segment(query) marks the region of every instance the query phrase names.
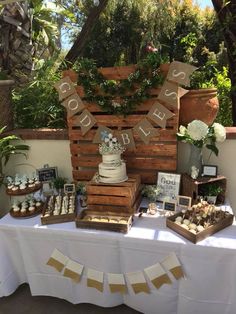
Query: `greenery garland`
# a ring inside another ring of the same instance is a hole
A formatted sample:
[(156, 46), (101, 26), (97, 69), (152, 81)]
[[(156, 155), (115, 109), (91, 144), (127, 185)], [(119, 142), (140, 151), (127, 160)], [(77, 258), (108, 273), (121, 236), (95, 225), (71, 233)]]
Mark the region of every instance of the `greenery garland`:
[[(137, 65), (137, 69), (127, 77), (129, 78), (120, 81), (108, 80), (100, 73), (99, 73), (94, 60), (82, 59), (76, 62), (73, 68), (78, 74), (78, 85), (83, 86), (85, 93), (85, 99), (88, 101), (95, 102), (100, 106), (103, 111), (113, 114), (126, 116), (134, 111), (140, 103), (151, 97), (148, 92), (150, 88), (156, 87), (162, 84), (164, 80), (163, 76), (160, 72), (159, 67), (161, 63), (160, 58), (157, 53), (151, 53)], [(104, 95), (97, 95), (97, 87)], [(134, 91), (133, 95), (127, 96), (127, 92)], [(115, 96), (120, 98), (119, 103), (114, 100)], [(139, 88), (137, 88), (137, 84), (139, 84)]]

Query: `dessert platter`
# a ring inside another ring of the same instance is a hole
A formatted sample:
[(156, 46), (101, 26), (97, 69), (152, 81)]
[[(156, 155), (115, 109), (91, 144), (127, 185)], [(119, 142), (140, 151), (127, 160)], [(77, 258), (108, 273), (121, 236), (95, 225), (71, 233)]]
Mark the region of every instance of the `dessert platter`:
[(37, 215), (41, 213), (42, 209), (44, 204), (41, 199), (32, 197), (27, 200), (19, 201), (15, 200), (10, 211), (10, 215), (15, 218), (30, 218)]
[(77, 202), (75, 193), (71, 193), (73, 194), (57, 195), (58, 196), (53, 195), (49, 196), (44, 206), (43, 211), (41, 216), (41, 220), (42, 224), (50, 224), (67, 222), (74, 221), (76, 214), (76, 206)]
[(27, 175), (20, 176), (16, 173), (15, 177), (7, 177), (7, 178), (8, 183), (6, 189), (6, 193), (11, 196), (14, 196), (25, 195), (33, 193), (41, 189), (42, 188), (42, 184), (39, 180), (38, 176), (33, 175), (30, 177), (25, 176)]
[(125, 213), (121, 213), (117, 214), (113, 212), (106, 212), (86, 211), (82, 211), (76, 219), (76, 226), (80, 228), (87, 228), (91, 229), (91, 228), (99, 230), (103, 230), (114, 231), (118, 232), (127, 233), (130, 229), (132, 225), (133, 220), (132, 215), (127, 214)]
[(210, 204), (205, 201), (201, 200), (200, 202), (187, 209), (184, 209), (177, 213), (171, 216), (166, 219), (166, 225), (173, 230), (183, 236), (191, 242), (196, 243), (200, 241), (226, 227), (231, 225), (233, 223), (234, 215), (220, 207)]

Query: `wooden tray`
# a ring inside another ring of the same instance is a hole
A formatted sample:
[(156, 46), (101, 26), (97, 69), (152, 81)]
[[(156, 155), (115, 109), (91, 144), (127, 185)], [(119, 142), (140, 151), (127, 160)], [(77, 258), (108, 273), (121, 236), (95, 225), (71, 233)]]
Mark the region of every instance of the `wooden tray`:
[[(93, 229), (118, 232), (127, 233), (130, 229), (131, 228), (133, 219), (132, 217), (133, 216), (126, 213), (120, 213), (119, 215), (113, 212), (108, 212), (104, 213), (98, 212), (100, 211), (83, 210), (78, 216), (75, 220), (76, 224), (76, 227), (80, 228)], [(100, 220), (102, 221), (96, 221), (86, 220), (85, 221), (86, 217), (91, 217), (96, 218), (94, 217), (103, 218)], [(103, 219), (104, 218), (109, 220), (107, 222), (101, 220)], [(112, 222), (112, 220), (117, 220), (117, 222)], [(122, 220), (126, 220), (126, 222), (121, 222)]]
[(181, 213), (174, 214), (176, 215), (171, 216), (166, 219), (166, 226), (173, 230), (195, 244), (200, 241), (223, 229), (233, 224), (234, 217), (235, 216), (229, 213), (228, 216), (217, 223), (200, 232), (196, 234), (194, 234), (188, 230), (185, 229), (179, 225), (175, 223), (175, 221), (176, 217), (181, 216)]
[[(50, 216), (44, 216), (47, 208), (49, 199), (51, 197), (48, 197), (44, 206), (41, 217), (41, 221), (42, 225), (53, 224), (69, 222), (74, 221), (76, 216), (77, 204), (77, 198), (75, 195), (75, 209), (74, 213), (61, 214), (57, 215), (53, 215), (53, 213), (50, 214)], [(54, 205), (55, 203), (55, 196), (54, 198)]]
[(25, 188), (27, 189), (21, 190), (19, 189), (15, 191), (9, 190), (11, 189), (6, 189), (6, 194), (12, 196), (18, 196), (30, 194), (35, 192), (39, 191), (42, 187), (43, 186), (41, 182), (40, 184), (38, 184), (34, 187), (30, 188), (30, 187)]
[(38, 215), (42, 212), (44, 205), (44, 203), (42, 203), (41, 206), (37, 207), (36, 208), (35, 210), (31, 212), (31, 211), (28, 210), (24, 213), (18, 212), (14, 212), (12, 208), (9, 213), (10, 213), (10, 215), (14, 218), (21, 219), (25, 219), (33, 217)]

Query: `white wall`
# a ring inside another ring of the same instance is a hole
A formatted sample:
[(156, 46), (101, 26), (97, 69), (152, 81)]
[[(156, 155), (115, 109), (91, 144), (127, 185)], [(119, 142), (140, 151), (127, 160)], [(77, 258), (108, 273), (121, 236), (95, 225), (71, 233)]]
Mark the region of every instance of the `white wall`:
[[(7, 165), (6, 169), (4, 169), (4, 173), (10, 175), (14, 175), (17, 173), (21, 174), (25, 173), (29, 175), (37, 169), (42, 168), (45, 164), (49, 164), (49, 166), (58, 166), (58, 175), (64, 177), (71, 181), (72, 179), (72, 171), (70, 153), (69, 145), (69, 141), (65, 140), (28, 140), (24, 142), (31, 147), (28, 153), (28, 158), (26, 159), (22, 156), (12, 156), (12, 158)], [(10, 199), (5, 193), (3, 186), (0, 191), (0, 217), (5, 213), (9, 211)]]
[[(27, 140), (26, 142), (30, 147), (27, 160), (21, 156), (14, 156), (5, 170), (6, 174), (13, 175), (16, 173), (26, 173), (31, 174), (36, 169), (42, 168), (44, 164), (49, 164), (49, 166), (57, 166), (59, 171), (59, 175), (68, 178), (68, 180), (72, 180), (72, 171), (69, 145), (69, 141), (57, 140)], [(236, 150), (236, 140), (228, 140), (218, 146), (219, 150), (220, 150), (219, 157), (211, 156), (210, 164), (218, 165), (219, 174), (226, 176), (227, 180), (227, 195), (232, 207), (236, 209), (236, 165), (234, 153)], [(185, 172), (189, 152), (187, 144), (179, 143), (178, 152), (178, 172)], [(9, 197), (5, 195), (4, 189), (2, 187), (0, 194), (0, 216), (9, 211)], [(204, 151), (204, 160), (206, 161), (210, 151)]]

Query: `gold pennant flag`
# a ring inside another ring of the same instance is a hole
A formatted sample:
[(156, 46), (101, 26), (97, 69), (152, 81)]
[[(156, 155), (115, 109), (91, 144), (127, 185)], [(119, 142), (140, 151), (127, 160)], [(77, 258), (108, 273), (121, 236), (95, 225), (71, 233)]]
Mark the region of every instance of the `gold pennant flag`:
[(159, 134), (158, 130), (154, 128), (150, 122), (145, 118), (139, 122), (139, 123), (135, 125), (134, 130), (139, 136), (143, 141), (145, 144), (149, 144), (149, 143), (151, 139), (152, 138), (159, 135)]
[(80, 116), (76, 117), (75, 119), (75, 123), (76, 123), (81, 127), (82, 135), (84, 135), (96, 124), (96, 120), (92, 114), (86, 109), (85, 109)]
[(67, 113), (68, 117), (70, 117), (74, 115), (78, 112), (82, 111), (85, 107), (82, 100), (81, 99), (77, 93), (74, 93), (61, 103), (67, 109)]
[(60, 101), (66, 98), (75, 93), (76, 93), (76, 91), (72, 81), (71, 81), (69, 77), (66, 77), (62, 79), (55, 84), (54, 85), (59, 94), (59, 99)]
[(184, 63), (177, 61), (175, 61), (170, 64), (169, 72), (168, 70), (167, 80), (179, 83), (180, 84), (187, 86), (190, 86), (190, 77), (192, 73), (198, 68), (189, 64)]
[(113, 132), (110, 128), (103, 126), (99, 126), (93, 139), (93, 143), (98, 143), (98, 144), (103, 142), (106, 136), (107, 137), (110, 133), (113, 134)]
[(169, 256), (165, 258), (165, 260), (160, 263), (164, 266), (165, 270), (166, 269), (172, 273), (176, 280), (177, 279), (183, 278), (185, 277), (184, 272), (183, 273), (182, 267), (175, 253), (174, 252), (169, 255)]
[(131, 150), (135, 150), (136, 148), (134, 139), (132, 129), (124, 129), (126, 130), (118, 131), (117, 133), (118, 141), (125, 147)]
[(53, 267), (59, 272), (61, 272), (67, 263), (69, 259), (69, 258), (60, 252), (59, 250), (55, 249), (54, 250), (51, 256), (47, 262), (46, 264)]
[(149, 279), (158, 290), (163, 284), (170, 284), (172, 283), (169, 277), (163, 268), (159, 263), (156, 264), (151, 266), (143, 270)]
[(125, 294), (127, 291), (126, 285), (125, 281), (124, 276), (123, 274), (118, 274), (108, 273), (107, 276), (108, 276), (108, 280), (109, 286), (111, 293), (115, 293), (120, 292), (118, 293)]
[(74, 261), (70, 260), (69, 260), (64, 271), (63, 277), (64, 276), (70, 278), (75, 282), (78, 283), (80, 281), (84, 266)]
[(126, 275), (132, 287), (135, 294), (137, 294), (143, 292), (149, 294), (150, 292), (149, 287), (142, 272), (141, 271), (139, 272), (135, 272), (127, 273)]
[(147, 116), (154, 122), (163, 128), (166, 128), (167, 119), (173, 118), (172, 117), (176, 114), (174, 114), (164, 106), (157, 102), (157, 103), (154, 104), (150, 110)]
[(103, 292), (103, 287), (104, 273), (93, 269), (88, 268), (87, 273), (87, 286), (90, 287), (94, 288), (101, 292)]

